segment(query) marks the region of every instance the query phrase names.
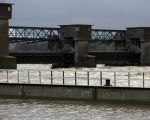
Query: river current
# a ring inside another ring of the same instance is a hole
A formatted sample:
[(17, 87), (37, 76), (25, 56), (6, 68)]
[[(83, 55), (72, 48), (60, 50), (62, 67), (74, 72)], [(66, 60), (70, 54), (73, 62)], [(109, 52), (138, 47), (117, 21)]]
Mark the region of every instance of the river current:
[[(150, 105), (139, 105), (135, 104), (113, 103), (91, 102), (71, 101), (58, 101), (44, 100), (16, 99), (8, 99), (0, 98), (0, 120), (150, 120)], [(150, 67), (134, 67), (130, 66), (124, 67), (106, 67), (102, 65), (100, 65), (96, 68), (89, 68), (91, 69), (83, 68), (79, 70), (96, 70), (115, 71), (127, 71), (125, 70), (137, 71), (137, 70), (142, 72), (145, 71), (149, 71)], [(27, 69), (50, 70), (50, 65), (18, 65), (17, 68), (20, 69)], [(73, 70), (76, 68), (71, 68), (68, 70)], [(65, 70), (67, 69), (62, 69)]]
[(102, 103), (88, 102), (84, 102), (76, 101), (78, 102), (68, 101), (58, 101), (38, 100), (29, 100), (9, 99), (0, 99), (0, 120), (150, 120), (150, 106), (142, 105), (121, 104), (113, 103), (107, 104), (109, 103)]

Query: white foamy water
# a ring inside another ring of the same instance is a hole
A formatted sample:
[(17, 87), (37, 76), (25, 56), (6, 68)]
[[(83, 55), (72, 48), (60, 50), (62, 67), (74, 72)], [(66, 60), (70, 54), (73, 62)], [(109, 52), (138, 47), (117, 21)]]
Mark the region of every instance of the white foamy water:
[[(17, 66), (17, 70), (8, 70), (0, 70), (0, 82), (18, 83), (23, 83), (42, 84), (53, 84), (64, 85), (62, 84), (69, 85), (81, 85), (100, 86), (104, 86), (105, 84), (105, 79), (108, 78), (111, 80), (111, 85), (113, 86), (126, 87), (150, 87), (150, 67), (147, 66), (143, 67), (131, 66), (119, 67), (99, 65), (98, 64), (96, 68), (70, 68), (52, 69), (50, 64), (45, 65), (33, 64), (20, 64)], [(101, 83), (101, 79), (102, 77), (102, 81)], [(76, 75), (76, 80), (75, 78)]]
[[(150, 107), (146, 105), (130, 104), (110, 104), (98, 102), (86, 102), (60, 101), (30, 100), (8, 99), (4, 99), (0, 98), (0, 120), (10, 120), (8, 119), (15, 120), (149, 120), (150, 116)], [(18, 65), (18, 70), (12, 70), (0, 70), (0, 82), (4, 82), (15, 83), (19, 82), (20, 83), (53, 84), (63, 84), (63, 70), (64, 72), (64, 84), (69, 85), (75, 85), (75, 72), (76, 70), (77, 85), (87, 85), (87, 74), (89, 70), (89, 85), (98, 86), (100, 85), (100, 73), (102, 70), (103, 86), (105, 83), (105, 78), (111, 78), (111, 84), (114, 85), (115, 83), (114, 74), (114, 70), (116, 74), (116, 86), (124, 87), (129, 85), (128, 77), (128, 73), (130, 73), (130, 86), (143, 87), (143, 71), (144, 73), (144, 83), (145, 87), (150, 87), (150, 67), (134, 67), (130, 66), (124, 67), (107, 67), (102, 65), (98, 65), (97, 68), (83, 68), (75, 69), (77, 68), (61, 69), (55, 69), (51, 70), (51, 65)], [(53, 71), (53, 81), (51, 81), (51, 71)]]

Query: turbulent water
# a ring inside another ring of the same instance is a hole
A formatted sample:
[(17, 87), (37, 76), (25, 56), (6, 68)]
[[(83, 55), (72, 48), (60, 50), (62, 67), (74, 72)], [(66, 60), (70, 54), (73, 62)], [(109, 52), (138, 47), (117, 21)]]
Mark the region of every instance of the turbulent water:
[[(150, 120), (150, 106), (146, 105), (126, 104), (112, 103), (108, 104), (108, 103), (95, 102), (65, 101), (60, 101), (38, 100), (30, 100), (10, 99), (6, 99), (0, 98), (0, 120)], [(87, 80), (82, 78), (87, 77), (87, 71), (91, 71), (90, 76), (92, 80), (89, 85), (95, 85), (100, 80), (93, 79), (99, 76), (99, 71), (105, 71), (103, 74), (103, 78), (108, 77), (112, 80), (110, 84), (115, 84), (113, 79), (114, 75), (114, 71), (116, 71), (118, 79), (116, 84), (122, 86), (128, 86), (128, 80), (123, 80), (128, 77), (128, 72), (130, 71), (132, 73), (130, 77), (134, 80), (130, 82), (131, 86), (142, 87), (142, 73), (145, 72), (145, 77), (144, 75), (145, 81), (144, 80), (145, 86), (150, 87), (150, 67), (135, 67), (131, 66), (123, 67), (110, 67), (102, 65), (98, 65), (97, 68), (83, 68), (75, 69), (77, 68), (61, 69), (55, 69), (53, 75), (57, 78), (52, 81), (57, 84), (61, 84), (62, 80), (58, 81), (58, 77), (62, 76), (62, 71), (65, 71), (65, 76), (70, 76), (74, 75), (74, 71), (78, 71), (77, 76), (83, 79), (79, 79), (78, 84), (82, 84), (87, 85)], [(17, 68), (19, 71), (21, 76), (19, 76), (20, 80), (19, 82), (27, 82), (27, 78), (25, 74), (27, 74), (26, 69), (30, 70), (30, 83), (39, 82), (37, 69), (42, 71), (42, 82), (46, 84), (48, 83), (51, 84), (49, 73), (51, 70), (51, 65), (18, 65)], [(16, 71), (10, 70), (8, 76), (9, 82), (17, 82), (16, 75)], [(0, 70), (0, 75), (1, 83), (6, 77), (6, 71)], [(70, 78), (66, 79), (65, 84), (74, 84), (74, 80), (70, 81)]]
[(112, 86), (125, 87), (145, 87), (150, 88), (150, 67), (138, 67), (134, 66), (118, 67), (99, 65), (98, 64), (96, 68), (71, 68), (51, 69), (51, 65), (50, 64), (44, 65), (36, 65), (32, 64), (23, 65), (25, 64), (21, 64), (17, 66), (17, 70), (0, 70), (0, 82), (18, 83), (24, 83), (43, 84), (54, 84), (63, 85), (61, 84), (70, 85), (83, 85), (98, 86), (105, 85), (105, 80), (106, 78), (111, 80), (111, 84)]
[(143, 105), (119, 104), (115, 104), (88, 102), (78, 102), (60, 101), (32, 100), (28, 100), (8, 99), (0, 99), (0, 120), (149, 120), (150, 118), (150, 106)]
[[(106, 84), (105, 83), (105, 79), (108, 78), (111, 80), (111, 85), (115, 86), (124, 87), (146, 87), (150, 87), (150, 67), (139, 67), (135, 66), (117, 67), (113, 67), (101, 65), (97, 65), (97, 67), (95, 68), (75, 68), (57, 69), (53, 69), (53, 84), (62, 84), (63, 80), (62, 80), (63, 75), (62, 75), (64, 70), (65, 71), (64, 74), (65, 79), (64, 83), (67, 85), (74, 85), (75, 83), (75, 72), (76, 70), (77, 84), (78, 85), (88, 85), (88, 84), (92, 86), (100, 86), (100, 71), (102, 71), (102, 85)], [(29, 69), (30, 71), (30, 77), (31, 83), (38, 83), (39, 78), (39, 74), (37, 71), (37, 70), (41, 70), (41, 82), (45, 84), (51, 84), (51, 74), (50, 76), (51, 65), (18, 65), (18, 70), (22, 70)], [(22, 71), (22, 74), (19, 76), (26, 75), (27, 75), (27, 71)], [(87, 76), (88, 77), (87, 73), (89, 70), (89, 84)]]
[[(106, 66), (102, 64), (98, 64), (96, 68), (77, 68), (79, 69), (73, 68), (63, 68), (59, 69), (59, 68), (55, 70), (87, 70), (102, 71), (100, 70), (107, 71), (137, 71), (139, 72), (150, 71), (150, 66), (130, 66), (120, 67), (110, 66)], [(51, 64), (45, 64), (47, 65), (41, 64), (18, 64), (17, 67), (17, 69), (27, 69), (42, 70), (50, 70), (51, 68)]]

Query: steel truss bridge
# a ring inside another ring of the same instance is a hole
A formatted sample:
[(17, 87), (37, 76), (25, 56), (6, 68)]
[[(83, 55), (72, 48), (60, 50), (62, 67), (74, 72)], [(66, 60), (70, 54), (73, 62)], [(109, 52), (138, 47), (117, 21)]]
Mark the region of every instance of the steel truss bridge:
[[(52, 42), (56, 41), (56, 39), (58, 39), (60, 35), (60, 28), (41, 27), (32, 27), (14, 26), (10, 26), (9, 29), (9, 43), (14, 43), (23, 42), (30, 43), (43, 42), (47, 41)], [(124, 30), (110, 30), (96, 29), (92, 29), (91, 34), (91, 42), (101, 42), (118, 41), (124, 41), (126, 37), (126, 31)]]

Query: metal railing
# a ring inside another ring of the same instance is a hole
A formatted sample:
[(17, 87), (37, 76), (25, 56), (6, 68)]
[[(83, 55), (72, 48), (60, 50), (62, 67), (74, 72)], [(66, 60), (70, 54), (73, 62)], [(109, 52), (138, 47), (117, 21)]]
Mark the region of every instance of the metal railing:
[[(54, 71), (48, 70), (6, 70), (0, 70), (0, 83), (11, 83), (34, 84), (44, 84), (59, 85), (63, 85), (88, 86), (103, 86), (122, 87), (137, 87), (150, 88), (150, 72), (146, 71), (147, 72), (129, 71), (84, 71), (80, 70), (74, 71), (62, 71), (58, 70)], [(107, 80), (110, 80), (110, 85), (107, 85)]]

